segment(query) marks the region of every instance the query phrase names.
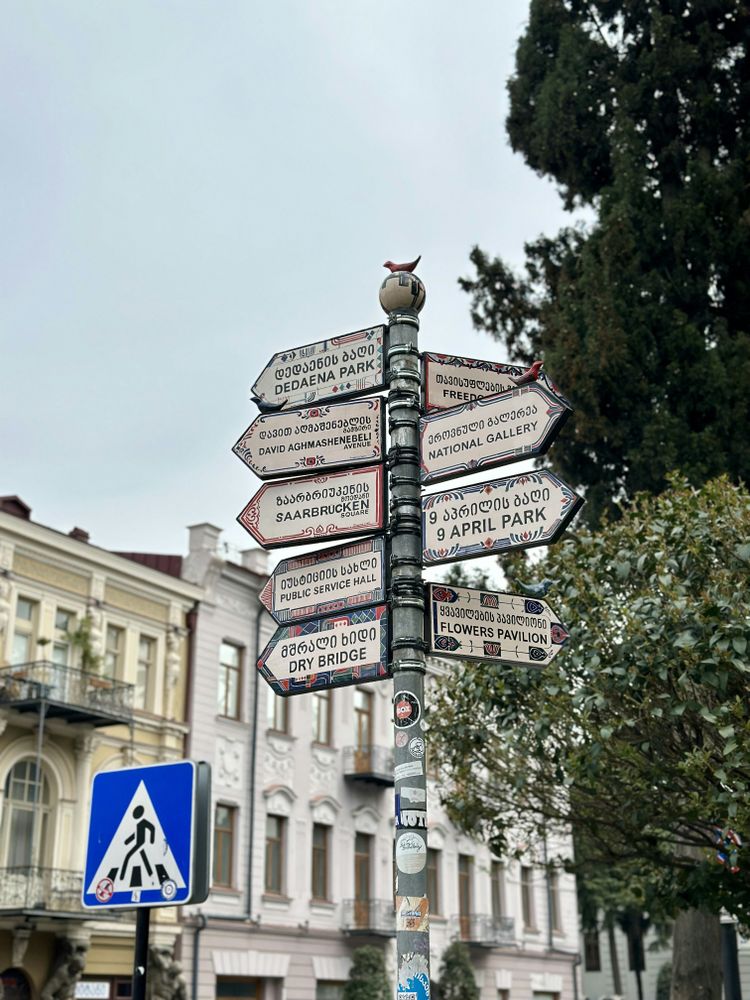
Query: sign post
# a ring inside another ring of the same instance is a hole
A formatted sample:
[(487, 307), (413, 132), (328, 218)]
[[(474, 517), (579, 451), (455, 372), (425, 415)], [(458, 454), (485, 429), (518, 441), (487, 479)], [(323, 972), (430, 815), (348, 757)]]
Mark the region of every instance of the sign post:
[(418, 343), (419, 313), (426, 295), (421, 280), (411, 273), (397, 272), (387, 276), (380, 289), (380, 302), (389, 319), (387, 366), (390, 389), (388, 399), (390, 446), (388, 457), (390, 487), (389, 552), (392, 629), (391, 650), (394, 691), (394, 774), (396, 825), (395, 840), (397, 1000), (429, 1000), (429, 902), (427, 896), (427, 792), (425, 766), (424, 699), (425, 652), (424, 631), (424, 594), (421, 575), (422, 562), (419, 427), (422, 379)]

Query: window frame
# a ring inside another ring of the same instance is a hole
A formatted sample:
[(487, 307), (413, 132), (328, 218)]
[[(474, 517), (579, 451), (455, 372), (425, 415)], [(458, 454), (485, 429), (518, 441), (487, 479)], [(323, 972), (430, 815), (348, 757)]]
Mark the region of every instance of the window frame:
[[(122, 678), (124, 657), (126, 642), (126, 628), (107, 621), (104, 634), (104, 651), (102, 661), (103, 676), (112, 679)], [(109, 640), (112, 634), (117, 634), (117, 645), (114, 650), (111, 646)]]
[[(286, 817), (276, 814), (268, 813), (266, 817), (266, 826), (264, 872), (264, 893), (268, 895), (281, 896), (285, 895), (285, 859), (286, 837)], [(271, 884), (269, 876), (272, 872), (274, 852), (275, 853), (278, 866), (278, 886)], [(269, 833), (269, 820), (274, 820), (278, 822), (278, 837), (271, 837)]]
[(289, 699), (281, 697), (275, 693), (273, 689), (268, 686), (266, 718), (267, 729), (269, 732), (289, 735)]
[[(239, 721), (241, 716), (243, 669), (245, 648), (240, 644), (224, 639), (220, 642), (219, 659), (219, 673), (217, 695), (217, 709), (220, 717)], [(224, 649), (230, 649), (236, 651), (238, 661), (236, 665), (225, 662), (223, 658)], [(231, 684), (228, 682), (233, 678), (235, 683), (234, 694), (234, 712), (230, 711), (228, 703), (230, 699)], [(222, 688), (224, 693), (223, 706), (221, 702), (221, 697)]]
[(529, 930), (533, 931), (537, 930), (536, 923), (536, 916), (534, 902), (533, 866), (527, 865), (521, 865), (520, 872), (521, 912), (524, 930)]
[[(235, 850), (237, 807), (220, 801), (215, 803), (214, 810), (214, 840), (212, 856), (212, 888), (227, 889), (235, 888), (234, 868), (235, 862)], [(223, 853), (221, 868), (225, 868), (223, 854), (228, 849), (228, 861), (226, 865), (228, 882), (220, 881), (217, 875), (219, 852)], [(218, 819), (219, 810), (225, 810), (229, 820), (228, 826), (220, 826)]]
[[(312, 826), (311, 849), (311, 901), (316, 902), (330, 902), (330, 845), (331, 829), (328, 825), (314, 822)], [(322, 845), (316, 843), (316, 833), (322, 833), (323, 840)], [(322, 894), (316, 890), (321, 888), (323, 890)]]
[[(146, 711), (151, 698), (151, 691), (154, 680), (158, 645), (156, 637), (139, 632), (136, 663), (136, 675), (133, 693), (133, 704), (136, 709)], [(147, 662), (147, 668), (143, 690), (143, 704), (139, 704), (139, 692), (141, 680), (141, 666)], [(141, 647), (144, 642), (148, 644), (151, 653), (148, 661), (143, 660), (141, 654)]]
[(442, 853), (440, 849), (427, 847), (426, 876), (427, 895), (431, 914), (438, 916), (441, 914), (441, 892), (440, 877), (441, 857)]
[[(332, 693), (330, 689), (312, 691), (312, 742), (322, 746), (332, 746)], [(320, 717), (321, 713), (321, 706), (325, 706), (325, 722), (324, 731), (321, 735)]]

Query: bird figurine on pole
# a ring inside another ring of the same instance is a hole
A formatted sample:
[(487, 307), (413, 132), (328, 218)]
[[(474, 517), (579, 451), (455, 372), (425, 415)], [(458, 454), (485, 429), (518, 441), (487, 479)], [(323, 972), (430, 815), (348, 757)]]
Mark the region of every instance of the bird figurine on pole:
[(513, 383), (517, 386), (522, 386), (537, 380), (543, 366), (543, 361), (537, 360), (525, 371), (520, 375), (516, 377), (510, 376)]
[(413, 273), (418, 264), (421, 259), (421, 254), (414, 261), (407, 263), (402, 263), (398, 264), (388, 260), (382, 265), (394, 273), (398, 271)]

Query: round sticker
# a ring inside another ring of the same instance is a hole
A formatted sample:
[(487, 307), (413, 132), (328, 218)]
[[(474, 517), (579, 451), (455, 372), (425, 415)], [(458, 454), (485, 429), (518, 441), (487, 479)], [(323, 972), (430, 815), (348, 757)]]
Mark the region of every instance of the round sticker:
[(424, 839), (415, 833), (411, 832), (401, 833), (396, 842), (395, 851), (396, 865), (401, 872), (411, 874), (417, 873), (423, 870), (426, 864), (427, 851)]
[(397, 731), (395, 735), (395, 745), (401, 748), (407, 745), (408, 740), (408, 736), (405, 732)]
[(170, 879), (166, 879), (161, 886), (161, 894), (165, 900), (170, 900), (174, 898), (177, 888), (176, 882)]
[(96, 884), (95, 895), (99, 902), (106, 902), (110, 900), (113, 894), (114, 885), (111, 879), (104, 877)]
[(419, 720), (421, 713), (421, 708), (418, 700), (415, 695), (408, 691), (401, 691), (396, 694), (394, 701), (394, 723), (397, 728), (407, 728), (412, 726)]
[(425, 754), (425, 743), (423, 738), (419, 737), (414, 737), (409, 743), (409, 751), (412, 757), (420, 759), (423, 758)]

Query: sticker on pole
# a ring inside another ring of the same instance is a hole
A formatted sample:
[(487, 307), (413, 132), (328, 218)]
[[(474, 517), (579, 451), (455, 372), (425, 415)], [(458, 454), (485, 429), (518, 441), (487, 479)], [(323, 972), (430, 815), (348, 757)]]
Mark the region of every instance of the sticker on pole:
[[(182, 760), (178, 763), (131, 768), (97, 774), (93, 779), (90, 818), (82, 899), (85, 908), (177, 905), (203, 899), (202, 884), (206, 884), (210, 780), (205, 777), (207, 765)], [(195, 885), (196, 861), (198, 865), (197, 881), (201, 883), (200, 891)]]

